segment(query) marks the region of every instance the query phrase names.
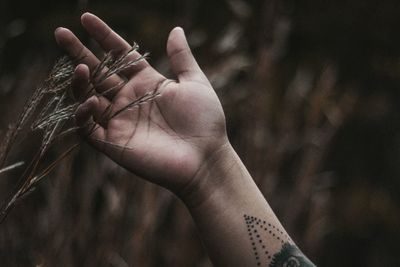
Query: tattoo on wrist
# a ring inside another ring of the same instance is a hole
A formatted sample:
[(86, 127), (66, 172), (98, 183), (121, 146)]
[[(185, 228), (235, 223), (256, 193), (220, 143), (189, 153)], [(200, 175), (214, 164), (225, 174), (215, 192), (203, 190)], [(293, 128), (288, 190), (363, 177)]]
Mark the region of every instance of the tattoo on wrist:
[[(252, 216), (244, 215), (244, 219), (246, 224), (249, 237), (257, 266), (280, 267), (308, 267), (315, 266), (297, 247), (287, 234), (280, 228), (264, 220)], [(274, 239), (281, 244), (281, 248), (276, 254), (269, 250), (267, 240), (272, 240)]]

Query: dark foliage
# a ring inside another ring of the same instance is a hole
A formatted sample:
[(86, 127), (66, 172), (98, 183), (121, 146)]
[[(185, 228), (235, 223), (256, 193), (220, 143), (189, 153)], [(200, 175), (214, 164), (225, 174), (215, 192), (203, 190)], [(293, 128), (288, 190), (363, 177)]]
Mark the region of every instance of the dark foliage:
[[(76, 30), (85, 41), (90, 41), (79, 27), (79, 16), (85, 9), (97, 13), (127, 39), (139, 41), (143, 49), (151, 52), (150, 62), (168, 76), (167, 60), (164, 53), (167, 34), (174, 25), (181, 25), (186, 29), (195, 54), (220, 96), (226, 112), (231, 141), (288, 231), (306, 254), (319, 266), (399, 266), (398, 245), (400, 238), (400, 123), (399, 98), (400, 78), (400, 4), (395, 0), (314, 1), (262, 0), (190, 1), (120, 0), (34, 1), (0, 1), (0, 137), (4, 139), (7, 126), (16, 120), (29, 96), (43, 79), (54, 61), (61, 53), (55, 45), (52, 33), (57, 26), (64, 25)], [(85, 145), (72, 156), (68, 158), (19, 203), (0, 227), (0, 259), (3, 266), (211, 266), (201, 245), (190, 217), (184, 206), (168, 192), (129, 174)], [(0, 196), (4, 199), (12, 192), (21, 173), (16, 169), (0, 175)], [(37, 137), (22, 140), (9, 159), (10, 163), (32, 156)], [(58, 150), (50, 151), (49, 162), (59, 155)]]

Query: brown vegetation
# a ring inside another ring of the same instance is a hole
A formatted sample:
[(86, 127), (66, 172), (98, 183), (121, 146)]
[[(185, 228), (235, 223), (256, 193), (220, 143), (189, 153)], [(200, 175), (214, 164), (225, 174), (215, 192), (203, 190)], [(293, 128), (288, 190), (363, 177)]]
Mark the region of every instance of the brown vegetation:
[[(14, 189), (28, 164), (27, 159), (34, 158), (42, 143), (42, 135), (35, 133), (27, 137), (22, 131), (17, 142), (13, 134), (6, 134), (9, 123), (26, 121), (16, 115), (31, 105), (24, 105), (58, 55), (51, 31), (62, 24), (77, 29), (78, 15), (86, 8), (101, 16), (129, 40), (139, 40), (145, 49), (152, 52), (151, 63), (168, 76), (164, 45), (168, 31), (176, 24), (184, 26), (201, 65), (209, 77), (222, 100), (228, 121), (230, 139), (265, 195), (293, 238), (316, 263), (323, 266), (398, 266), (397, 248), (400, 239), (399, 174), (399, 60), (400, 53), (399, 6), (395, 0), (379, 2), (358, 0), (350, 2), (334, 1), (225, 1), (81, 1), (77, 2), (41, 0), (28, 2), (8, 1), (0, 2), (0, 134), (3, 143), (15, 143), (15, 148), (0, 168), (0, 194), (3, 199)], [(3, 266), (210, 266), (185, 207), (170, 193), (131, 175), (84, 144), (60, 164), (31, 193), (18, 203), (0, 227), (0, 258)], [(48, 151), (42, 166), (49, 166), (69, 148), (66, 141)], [(34, 124), (37, 128), (56, 123), (49, 117), (44, 116)], [(26, 164), (7, 171), (2, 169), (22, 160)], [(9, 151), (7, 144), (2, 151)], [(65, 110), (59, 109), (60, 117)]]

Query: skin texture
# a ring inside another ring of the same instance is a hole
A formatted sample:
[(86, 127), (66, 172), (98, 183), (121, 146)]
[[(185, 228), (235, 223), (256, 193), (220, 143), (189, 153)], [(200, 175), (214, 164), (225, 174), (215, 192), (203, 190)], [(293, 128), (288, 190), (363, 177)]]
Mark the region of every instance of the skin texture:
[[(112, 111), (118, 110), (137, 98), (157, 88), (161, 94), (156, 100), (137, 109), (127, 110), (104, 124), (98, 125), (96, 131), (87, 139), (94, 147), (107, 155), (125, 168), (153, 182), (168, 188), (178, 194), (185, 186), (193, 181), (195, 174), (208, 156), (227, 143), (224, 114), (218, 98), (210, 84), (193, 57), (181, 28), (176, 28), (171, 31), (167, 44), (167, 51), (171, 68), (176, 76), (177, 80), (169, 80), (159, 73), (145, 61), (127, 70), (123, 74), (128, 80), (127, 84), (111, 97), (93, 97), (81, 105), (77, 115), (77, 124), (83, 126), (89, 121), (99, 121), (106, 108), (112, 103)], [(69, 55), (76, 59), (83, 58), (75, 71), (74, 87), (78, 99), (85, 95), (90, 71), (99, 63), (99, 59), (90, 52), (70, 30), (63, 28), (58, 28), (55, 33), (58, 44), (67, 51)], [(132, 47), (96, 16), (86, 13), (81, 18), (83, 26), (105, 51), (127, 51)], [(100, 92), (118, 84), (123, 79), (115, 75), (95, 90)], [(131, 57), (140, 57), (135, 52)]]
[[(100, 60), (69, 30), (64, 28), (58, 28), (55, 33), (57, 43), (72, 57), (80, 61), (74, 73), (73, 86), (76, 97), (82, 102), (76, 115), (77, 124), (82, 128), (82, 136), (97, 149), (107, 155), (117, 163), (151, 182), (158, 184), (172, 191), (185, 203), (197, 226), (201, 238), (214, 266), (314, 266), (295, 245), (271, 209), (227, 138), (224, 112), (217, 96), (208, 80), (198, 65), (191, 52), (182, 29), (177, 27), (171, 31), (167, 43), (167, 53), (172, 71), (176, 77), (168, 79), (160, 74), (144, 60), (119, 74), (111, 77), (95, 87), (98, 94), (88, 99), (84, 98), (90, 88), (89, 77)], [(85, 12), (81, 19), (82, 25), (91, 36), (107, 52), (126, 52), (132, 47), (96, 16)], [(159, 91), (160, 96), (136, 108), (129, 109), (108, 120), (104, 120), (104, 114), (111, 110), (112, 114), (149, 92)], [(128, 81), (120, 90), (107, 91), (123, 81)], [(135, 52), (130, 55), (131, 59), (139, 58), (140, 54)], [(109, 93), (101, 95), (105, 90)]]

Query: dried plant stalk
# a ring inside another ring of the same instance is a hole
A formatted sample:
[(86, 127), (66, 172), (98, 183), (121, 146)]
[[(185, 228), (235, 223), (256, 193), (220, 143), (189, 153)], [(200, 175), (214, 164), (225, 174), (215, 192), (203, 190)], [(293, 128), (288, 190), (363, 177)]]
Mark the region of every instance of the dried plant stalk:
[(25, 106), (16, 123), (11, 125), (8, 130), (2, 143), (0, 149), (0, 168), (4, 166), (11, 149), (17, 138), (19, 134), (23, 129), (26, 125), (29, 120), (33, 115), (43, 99), (46, 94), (55, 93), (59, 91), (66, 90), (70, 85), (72, 77), (73, 71), (73, 66), (71, 61), (66, 57), (61, 57), (55, 64), (44, 84), (36, 89), (32, 95), (28, 100)]
[[(41, 145), (33, 158), (25, 169), (23, 174), (20, 178), (19, 185), (5, 202), (0, 210), (0, 223), (3, 222), (13, 206), (21, 199), (34, 189), (37, 184), (47, 175), (65, 158), (79, 146), (80, 142), (74, 144), (62, 152), (58, 158), (39, 171), (49, 149), (58, 141), (68, 135), (76, 132), (79, 128), (68, 122), (73, 120), (79, 104), (74, 100), (69, 97), (75, 64), (71, 60), (66, 57), (62, 57), (55, 64), (44, 83), (32, 94), (15, 124), (11, 125), (5, 135), (4, 140), (0, 147), (0, 174), (4, 173), (12, 169), (19, 167), (23, 163), (17, 163), (4, 168), (7, 159), (17, 139), (22, 131), (27, 129), (28, 133), (41, 132)], [(100, 84), (112, 76), (117, 75), (121, 72), (137, 64), (147, 57), (147, 53), (132, 60), (129, 56), (140, 48), (135, 43), (130, 50), (117, 56), (112, 52), (107, 53), (99, 64), (92, 72), (90, 78), (90, 88), (89, 92), (85, 97), (86, 99), (92, 95), (98, 94), (95, 89)], [(113, 118), (126, 110), (140, 105), (153, 100), (160, 95), (157, 89), (140, 97), (114, 113), (110, 115), (111, 105), (106, 109), (101, 120), (106, 121)], [(123, 82), (98, 95), (104, 95), (111, 91), (118, 90), (124, 86), (126, 82)], [(88, 135), (91, 135), (96, 129), (92, 128)]]
[(22, 160), (21, 162), (18, 162), (6, 167), (2, 169), (0, 169), (0, 174), (7, 172), (22, 166), (25, 164)]

